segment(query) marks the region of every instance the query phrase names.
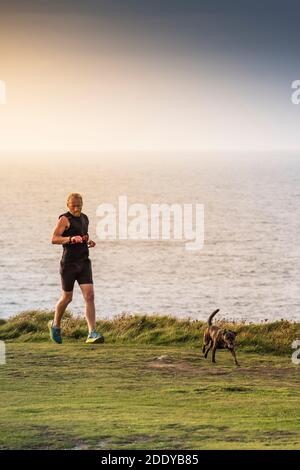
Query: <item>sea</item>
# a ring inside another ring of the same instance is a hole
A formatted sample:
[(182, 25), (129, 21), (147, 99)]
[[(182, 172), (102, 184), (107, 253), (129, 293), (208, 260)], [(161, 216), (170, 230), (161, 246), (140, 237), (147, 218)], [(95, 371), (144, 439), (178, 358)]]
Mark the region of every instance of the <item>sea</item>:
[[(300, 320), (300, 293), (299, 284), (300, 262), (300, 154), (256, 154), (248, 153), (236, 156), (193, 155), (192, 159), (183, 154), (152, 158), (118, 159), (109, 155), (99, 157), (83, 153), (75, 156), (55, 155), (16, 156), (1, 155), (0, 172), (1, 227), (0, 238), (0, 318), (7, 318), (28, 310), (53, 310), (60, 296), (61, 288), (59, 270), (62, 247), (51, 243), (51, 236), (59, 215), (66, 211), (66, 197), (69, 192), (81, 192), (84, 199), (83, 212), (88, 215), (90, 222), (89, 235), (96, 243), (96, 247), (90, 250), (93, 270), (97, 318), (109, 318), (124, 314), (170, 315), (180, 318), (205, 320), (214, 309), (220, 308), (219, 317), (235, 321), (262, 322), (286, 319), (294, 322)], [(96, 208), (105, 203), (114, 205), (117, 212), (119, 196), (126, 196), (129, 204), (141, 203), (148, 207), (152, 204), (202, 204), (204, 208), (204, 243), (202, 248), (194, 251), (186, 250), (186, 240), (162, 239), (126, 240), (102, 240), (97, 235), (98, 214)], [(79, 286), (75, 285), (73, 301), (68, 309), (76, 315), (84, 315), (84, 303)]]

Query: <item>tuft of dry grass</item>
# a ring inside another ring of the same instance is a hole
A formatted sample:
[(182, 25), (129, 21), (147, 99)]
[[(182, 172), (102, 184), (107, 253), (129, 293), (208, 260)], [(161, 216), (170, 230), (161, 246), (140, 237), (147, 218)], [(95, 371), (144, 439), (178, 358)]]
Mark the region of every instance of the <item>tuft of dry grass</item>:
[[(180, 319), (172, 316), (152, 315), (145, 315), (124, 313), (109, 320), (98, 320), (97, 327), (105, 336), (106, 342), (117, 343), (126, 343), (165, 345), (178, 345), (190, 344), (198, 347), (202, 342), (203, 333), (206, 327), (206, 322), (188, 319)], [(291, 353), (291, 344), (296, 339), (300, 339), (300, 323), (293, 323), (285, 320), (268, 323), (252, 324), (228, 322), (225, 318), (215, 323), (224, 328), (228, 328), (237, 332), (237, 347), (242, 350), (252, 352), (279, 354)], [(0, 339), (8, 341), (48, 341), (47, 322), (53, 318), (54, 311), (25, 311), (7, 320), (0, 323)], [(62, 324), (63, 338), (69, 340), (80, 340), (86, 337), (87, 333), (86, 323), (84, 318), (72, 315), (68, 310), (64, 316)]]

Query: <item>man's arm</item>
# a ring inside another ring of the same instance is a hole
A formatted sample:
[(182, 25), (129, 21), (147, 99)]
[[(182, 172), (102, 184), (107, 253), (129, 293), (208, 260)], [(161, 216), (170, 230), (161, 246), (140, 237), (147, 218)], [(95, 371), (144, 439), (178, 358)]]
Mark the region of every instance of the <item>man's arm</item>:
[(62, 235), (67, 228), (68, 228), (69, 224), (67, 217), (63, 216), (58, 220), (58, 221), (53, 233), (51, 242), (53, 243), (51, 244), (66, 244), (70, 242), (70, 237), (63, 237)]

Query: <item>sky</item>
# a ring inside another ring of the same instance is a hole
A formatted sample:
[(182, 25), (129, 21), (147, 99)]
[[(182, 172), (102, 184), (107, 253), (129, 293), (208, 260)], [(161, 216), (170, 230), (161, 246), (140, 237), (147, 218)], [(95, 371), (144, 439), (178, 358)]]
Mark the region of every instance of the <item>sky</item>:
[(300, 77), (298, 44), (300, 37), (299, 19), (300, 7), (296, 1), (200, 1), (145, 1), (139, 0), (89, 1), (12, 1), (0, 3), (0, 80), (6, 83), (6, 104), (0, 106), (0, 151), (36, 152), (109, 151), (127, 152), (136, 151), (178, 152), (219, 151), (265, 151), (298, 150), (300, 146), (300, 107), (291, 103), (291, 83)]

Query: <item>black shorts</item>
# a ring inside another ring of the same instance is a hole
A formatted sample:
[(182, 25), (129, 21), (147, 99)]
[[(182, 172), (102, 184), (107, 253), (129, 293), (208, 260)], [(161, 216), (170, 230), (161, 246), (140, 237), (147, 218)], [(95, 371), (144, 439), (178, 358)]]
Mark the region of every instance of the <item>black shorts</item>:
[(73, 291), (75, 280), (80, 284), (93, 284), (91, 260), (88, 258), (84, 260), (76, 262), (69, 262), (65, 263), (64, 261), (60, 261), (60, 270), (62, 289), (65, 291)]

